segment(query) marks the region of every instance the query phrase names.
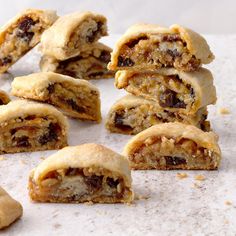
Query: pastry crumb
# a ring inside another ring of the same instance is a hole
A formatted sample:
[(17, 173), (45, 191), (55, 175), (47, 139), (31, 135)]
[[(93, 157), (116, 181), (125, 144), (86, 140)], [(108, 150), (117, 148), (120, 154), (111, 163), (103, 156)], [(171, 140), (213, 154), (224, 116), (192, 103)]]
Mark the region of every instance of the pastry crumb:
[(227, 115), (230, 114), (230, 110), (226, 108), (223, 107), (219, 109), (219, 114), (223, 115)]
[(41, 160), (45, 160), (47, 158), (44, 157), (40, 157)]
[(195, 183), (193, 184), (193, 188), (197, 188), (198, 189), (202, 187), (198, 184), (196, 183)]
[(0, 161), (5, 160), (6, 160), (5, 156), (1, 155), (0, 157)]
[(189, 176), (185, 173), (177, 173), (176, 177), (177, 175), (177, 178), (182, 179), (184, 179), (188, 177)]
[(135, 200), (148, 200), (150, 197), (151, 196), (139, 195), (136, 194), (135, 196)]
[(89, 205), (93, 205), (94, 203), (92, 201), (88, 201), (83, 204)]
[(56, 229), (61, 227), (61, 224), (57, 223), (53, 225), (55, 227), (53, 228), (57, 228)]
[(20, 160), (20, 163), (25, 165), (26, 164), (27, 164), (25, 160)]
[(202, 181), (204, 181), (206, 179), (205, 176), (201, 175), (196, 175), (195, 178), (195, 180)]
[(225, 204), (228, 205), (232, 205), (232, 202), (227, 200), (226, 202), (225, 200)]
[(230, 221), (226, 220), (225, 219), (224, 224), (229, 224), (229, 222)]
[(128, 206), (131, 207), (135, 207), (137, 205), (133, 202), (128, 202), (130, 203), (124, 203)]

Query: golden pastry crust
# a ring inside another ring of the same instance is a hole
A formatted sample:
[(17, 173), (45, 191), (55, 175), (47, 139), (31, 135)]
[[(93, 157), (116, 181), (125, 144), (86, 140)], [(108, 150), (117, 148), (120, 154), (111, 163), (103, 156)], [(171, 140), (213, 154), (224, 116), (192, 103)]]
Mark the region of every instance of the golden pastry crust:
[(136, 24), (128, 29), (124, 35), (119, 39), (115, 46), (112, 54), (111, 61), (108, 66), (109, 70), (126, 69), (140, 69), (155, 70), (164, 67), (174, 67), (179, 70), (190, 71), (196, 70), (201, 64), (209, 64), (214, 58), (214, 57), (205, 39), (195, 32), (187, 28), (178, 25), (174, 25), (169, 28), (164, 28), (157, 25), (145, 24)]
[(26, 101), (27, 100), (16, 100), (0, 107), (0, 153), (13, 153), (31, 151), (47, 150), (54, 149), (58, 149), (67, 146), (68, 124), (66, 119), (63, 114), (53, 107), (49, 105)]
[(0, 229), (7, 227), (10, 225), (22, 216), (23, 212), (23, 209), (20, 203), (12, 198), (1, 186), (0, 188)]
[(210, 127), (209, 121), (206, 121), (208, 112), (205, 107), (201, 109), (195, 114), (191, 115), (187, 115), (177, 112), (171, 112), (164, 109), (160, 108), (156, 102), (139, 97), (131, 95), (126, 95), (117, 101), (111, 108), (107, 116), (106, 127), (109, 131), (118, 133), (129, 134), (136, 134), (150, 127), (159, 123), (172, 122), (176, 121), (197, 126), (198, 127), (205, 131), (209, 131)]
[[(60, 17), (51, 28), (44, 32), (41, 39), (42, 46), (41, 51), (42, 49), (43, 54), (52, 56), (59, 60), (64, 60), (79, 55), (81, 51), (84, 51), (86, 47), (89, 47), (101, 37), (108, 35), (107, 30), (106, 19), (103, 15), (97, 14), (90, 12), (77, 12)], [(60, 35), (60, 37), (57, 36)]]
[(5, 91), (1, 90), (0, 91), (0, 105), (5, 105), (11, 101), (9, 100), (11, 100), (9, 96)]
[(27, 9), (19, 14), (8, 22), (7, 24), (0, 29), (0, 73), (3, 73), (12, 65), (32, 48), (39, 43), (41, 35), (45, 29), (51, 26), (58, 17), (57, 16), (55, 11), (42, 10), (32, 9)]
[(115, 84), (118, 89), (124, 88), (128, 92), (137, 96), (141, 96), (146, 99), (150, 99), (156, 102), (161, 107), (167, 110), (175, 112), (176, 111), (188, 114), (194, 114), (201, 108), (211, 104), (215, 104), (216, 100), (216, 90), (213, 81), (213, 77), (210, 71), (201, 67), (197, 71), (191, 72), (184, 72), (178, 71), (172, 68), (168, 69), (164, 68), (157, 71), (144, 71), (140, 72), (136, 71), (118, 71), (115, 76)]
[(36, 73), (25, 76), (20, 77), (16, 77), (12, 83), (12, 95), (25, 98), (49, 103), (58, 107), (64, 112), (73, 118), (77, 118), (85, 120), (90, 120), (100, 122), (101, 120), (100, 97), (100, 93), (97, 87), (85, 80), (77, 79), (67, 76), (51, 72), (43, 72), (39, 73)]
[(81, 52), (80, 55), (66, 60), (58, 60), (51, 56), (44, 55), (41, 59), (40, 63), (40, 67), (41, 71), (46, 72), (54, 72), (62, 74), (71, 76), (75, 78), (86, 79), (86, 80), (95, 79), (111, 78), (114, 76), (114, 72), (107, 70), (107, 65), (110, 60), (110, 54), (112, 49), (105, 45), (101, 43), (95, 43), (85, 51)]
[(73, 202), (77, 203), (89, 201), (101, 203), (130, 202), (133, 200), (133, 193), (131, 187), (131, 173), (129, 167), (128, 162), (124, 157), (101, 145), (95, 144), (84, 144), (79, 146), (67, 147), (54, 154), (39, 164), (31, 173), (29, 179), (29, 193), (32, 200), (44, 202)]
[(194, 126), (184, 124), (177, 122), (172, 123), (157, 124), (145, 130), (134, 137), (128, 142), (124, 149), (124, 154), (128, 159), (132, 168), (135, 169), (161, 169), (165, 170), (170, 169), (203, 169), (208, 170), (217, 169), (220, 163), (221, 157), (221, 152), (217, 142), (218, 138), (214, 132), (204, 132)]

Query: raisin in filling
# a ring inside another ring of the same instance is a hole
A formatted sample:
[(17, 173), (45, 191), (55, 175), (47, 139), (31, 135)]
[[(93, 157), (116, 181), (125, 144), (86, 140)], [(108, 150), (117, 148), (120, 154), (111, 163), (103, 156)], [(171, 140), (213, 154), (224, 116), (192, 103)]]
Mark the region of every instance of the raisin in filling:
[(81, 113), (85, 113), (86, 112), (85, 108), (82, 107), (77, 105), (75, 101), (73, 99), (70, 99), (66, 100), (67, 104), (74, 110)]
[(117, 113), (116, 112), (114, 121), (115, 123), (115, 127), (124, 131), (129, 131), (133, 129), (131, 126), (124, 124), (124, 119), (123, 115)]
[(50, 94), (54, 92), (55, 90), (55, 85), (53, 84), (49, 84), (47, 88), (47, 89), (49, 93)]
[(107, 183), (109, 187), (113, 188), (117, 188), (118, 184), (119, 184), (119, 180), (117, 180), (119, 179), (115, 180), (112, 178), (108, 177), (106, 181), (106, 183)]
[(162, 93), (160, 94), (159, 98), (159, 102), (160, 106), (164, 107), (179, 108), (186, 108), (186, 104), (182, 101), (177, 98), (177, 93), (169, 89), (167, 89)]
[(48, 131), (43, 135), (39, 137), (38, 142), (42, 145), (44, 145), (48, 143), (48, 142), (57, 141), (58, 139), (58, 133), (61, 129), (59, 125), (54, 123), (50, 123), (49, 128), (48, 126)]
[(166, 156), (164, 157), (166, 161), (166, 165), (168, 166), (172, 166), (183, 165), (187, 164), (186, 159), (181, 157), (173, 156), (174, 157), (170, 156)]
[(139, 43), (140, 40), (145, 40), (149, 39), (145, 36), (143, 36), (137, 39), (132, 40), (126, 44), (129, 48), (132, 48)]
[(2, 99), (0, 99), (0, 105), (4, 105), (4, 103)]
[(110, 52), (106, 51), (102, 51), (99, 57), (99, 60), (105, 63), (108, 63), (109, 62), (111, 57)]
[(16, 34), (17, 36), (18, 37), (22, 39), (24, 41), (28, 43), (31, 41), (34, 35), (34, 34), (35, 33), (30, 31), (32, 26), (34, 26), (36, 23), (33, 19), (29, 17), (25, 17), (19, 24), (18, 26), (18, 30)]
[(30, 145), (28, 138), (29, 139), (27, 136), (22, 136), (20, 137), (16, 137), (12, 140), (16, 142), (16, 146), (19, 147), (29, 147)]
[(103, 25), (103, 24), (102, 22), (98, 22), (97, 24), (97, 28), (95, 31), (95, 29), (88, 33), (88, 35), (86, 37), (86, 41), (90, 43), (93, 43), (97, 37), (99, 33), (100, 32)]
[(85, 182), (88, 187), (89, 191), (94, 192), (99, 190), (102, 186), (102, 182), (103, 176), (99, 176), (94, 175), (90, 176), (85, 176), (84, 179)]
[(12, 61), (12, 57), (10, 56), (6, 56), (8, 57), (5, 57), (1, 59), (0, 60), (0, 66), (6, 66), (6, 65), (11, 63)]
[(134, 66), (135, 63), (129, 58), (125, 58), (121, 56), (119, 56), (118, 59), (118, 66), (121, 67), (130, 67)]

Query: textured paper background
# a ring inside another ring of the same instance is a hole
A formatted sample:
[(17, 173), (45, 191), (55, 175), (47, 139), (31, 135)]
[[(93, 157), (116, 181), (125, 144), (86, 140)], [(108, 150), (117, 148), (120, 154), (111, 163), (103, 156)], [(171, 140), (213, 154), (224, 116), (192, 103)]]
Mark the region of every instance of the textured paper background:
[(139, 0), (62, 0), (48, 0), (44, 1), (36, 0), (0, 0), (1, 5), (0, 10), (0, 25), (4, 23), (20, 11), (30, 7), (33, 8), (52, 9), (57, 10), (60, 15), (75, 11), (84, 11), (88, 10), (98, 12), (104, 14), (108, 19), (109, 29), (112, 34), (117, 33), (121, 34), (132, 24), (139, 22), (153, 23), (166, 26), (172, 25), (174, 23), (182, 24), (202, 33), (215, 34), (223, 34), (236, 33), (236, 23), (235, 16), (236, 0), (200, 0), (196, 1), (192, 0)]
[[(149, 199), (137, 200), (132, 206), (122, 205), (94, 205), (90, 206), (83, 204), (37, 204), (29, 201), (27, 189), (27, 182), (29, 171), (42, 161), (39, 157), (46, 157), (55, 151), (17, 154), (15, 155), (4, 155), (5, 159), (0, 162), (0, 183), (8, 192), (23, 204), (24, 210), (24, 215), (22, 219), (3, 232), (3, 234), (11, 236), (21, 236), (32, 235), (36, 236), (69, 235), (121, 235), (203, 235), (222, 235), (233, 236), (236, 232), (236, 144), (236, 82), (235, 78), (236, 72), (236, 52), (235, 48), (236, 42), (236, 35), (228, 36), (212, 36), (207, 37), (212, 49), (216, 56), (216, 60), (209, 66), (214, 75), (218, 94), (218, 103), (209, 109), (213, 128), (219, 135), (223, 158), (219, 171), (140, 171), (132, 172), (134, 190), (136, 194)], [(71, 146), (87, 142), (94, 142), (106, 145), (118, 152), (122, 152), (123, 147), (130, 137), (122, 135), (108, 133), (104, 127), (105, 117), (111, 105), (125, 93), (114, 88), (113, 79), (107, 80), (91, 81), (100, 88), (102, 99), (102, 105), (103, 123), (99, 124), (70, 120), (70, 135), (69, 142)], [(10, 71), (11, 74), (2, 75), (0, 79), (0, 88), (10, 91), (10, 83), (13, 76), (28, 74), (38, 70), (39, 53), (35, 50), (20, 60)], [(217, 110), (222, 107), (230, 108), (231, 114), (224, 116), (218, 114)], [(112, 46), (118, 36), (111, 36), (103, 40)], [(179, 180), (175, 175), (180, 172), (189, 174), (187, 179)], [(205, 175), (206, 180), (201, 182), (195, 180), (195, 176), (199, 174)], [(233, 205), (227, 205), (225, 201), (230, 201)]]

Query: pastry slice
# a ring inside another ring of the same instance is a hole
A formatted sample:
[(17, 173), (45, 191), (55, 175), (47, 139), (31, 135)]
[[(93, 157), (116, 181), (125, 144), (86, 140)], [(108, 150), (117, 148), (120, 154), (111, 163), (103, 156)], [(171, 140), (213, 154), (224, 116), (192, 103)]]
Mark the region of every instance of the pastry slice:
[(132, 169), (147, 169), (170, 170), (175, 169), (198, 170), (213, 170), (218, 168), (221, 158), (221, 152), (217, 142), (218, 138), (214, 132), (205, 132), (194, 126), (184, 124), (177, 122), (172, 123), (157, 124), (143, 131), (130, 140), (125, 147), (124, 154), (128, 159)]
[(194, 71), (202, 64), (209, 64), (214, 58), (214, 57), (205, 39), (197, 33), (184, 27), (177, 25), (173, 25), (169, 28), (164, 28), (157, 25), (145, 24), (138, 24), (129, 28), (123, 36), (118, 40), (112, 53), (111, 62), (108, 66), (109, 70), (125, 69), (139, 69), (154, 70), (165, 67), (173, 67), (178, 70), (187, 71)]
[(84, 52), (83, 52), (78, 56), (65, 60), (58, 60), (54, 57), (45, 55), (41, 58), (40, 65), (41, 71), (46, 72), (54, 72), (62, 74), (71, 76), (75, 78), (85, 79), (87, 80), (94, 79), (111, 78), (114, 76), (114, 72), (107, 70), (107, 65), (110, 60), (110, 54), (112, 49), (101, 43), (96, 43), (88, 49)]
[(56, 106), (62, 110), (68, 115), (72, 117), (86, 120), (90, 120), (99, 122), (101, 121), (100, 100), (100, 94), (98, 89), (92, 84), (85, 80), (75, 79), (71, 77), (51, 72), (42, 72), (28, 75), (29, 76), (16, 77), (12, 83), (12, 94), (19, 97), (45, 102)]
[(0, 108), (0, 154), (7, 153), (11, 153), (24, 152), (45, 150), (58, 149), (67, 146), (67, 134), (68, 126), (67, 121), (63, 114), (53, 107), (49, 105), (26, 101), (27, 100), (16, 100), (11, 102), (6, 105), (2, 105)]
[(216, 102), (216, 90), (213, 84), (213, 78), (211, 73), (208, 69), (200, 68), (196, 71), (192, 72), (181, 72), (174, 69), (162, 69), (158, 71), (137, 72), (131, 71), (118, 71), (116, 74), (116, 81), (115, 83), (117, 88), (122, 89), (122, 88), (135, 95), (144, 97), (146, 99), (150, 99), (156, 102), (161, 107), (167, 110), (190, 114), (194, 114), (201, 108)]
[(31, 9), (27, 9), (8, 22), (7, 24), (0, 29), (0, 73), (4, 73), (12, 65), (32, 48), (39, 43), (41, 35), (43, 31), (52, 25), (57, 18), (55, 11), (41, 10)]
[(4, 189), (0, 187), (0, 229), (7, 227), (21, 217), (23, 213), (23, 209), (20, 203), (12, 198)]
[(51, 156), (42, 162), (34, 169), (32, 171), (29, 178), (29, 195), (33, 201), (44, 202), (78, 203), (86, 202), (103, 203), (130, 203), (133, 199), (133, 193), (131, 187), (131, 174), (128, 161), (122, 156), (103, 146), (95, 144), (85, 144), (78, 146), (66, 147)]
[(52, 56), (59, 60), (65, 60), (69, 58), (74, 57), (78, 55), (87, 48), (89, 47), (100, 38), (104, 36), (108, 35), (107, 30), (107, 22), (106, 18), (102, 15), (89, 12), (77, 12), (60, 17), (53, 25), (53, 26), (43, 33), (41, 41), (42, 45), (41, 49), (43, 54)]
[(2, 90), (0, 90), (0, 105), (4, 105), (10, 102), (10, 98), (6, 92)]
[(178, 121), (187, 124), (195, 125), (205, 131), (209, 131), (210, 127), (209, 121), (206, 121), (208, 112), (205, 107), (200, 109), (196, 114), (192, 115), (186, 115), (178, 112), (174, 112), (168, 111), (159, 107), (156, 102), (131, 95), (128, 95), (123, 97), (114, 104), (111, 108), (107, 117), (106, 128), (112, 132), (118, 133), (129, 134), (136, 134), (156, 124), (161, 123)]

